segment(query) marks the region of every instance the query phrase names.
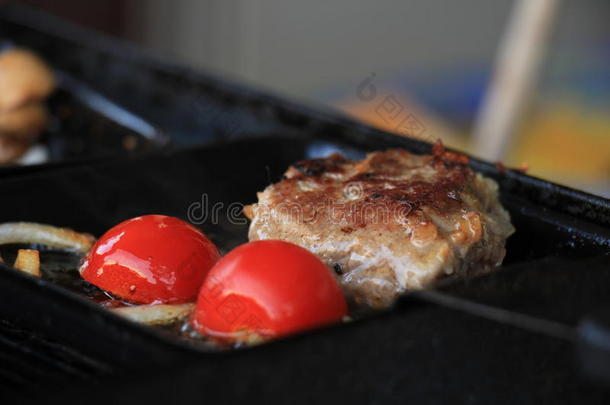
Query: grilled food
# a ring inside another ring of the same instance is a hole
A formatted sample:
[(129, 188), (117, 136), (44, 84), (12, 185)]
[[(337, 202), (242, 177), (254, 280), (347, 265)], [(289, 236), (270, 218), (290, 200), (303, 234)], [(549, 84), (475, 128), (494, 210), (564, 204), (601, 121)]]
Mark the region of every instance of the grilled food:
[(31, 146), (31, 142), (27, 140), (22, 139), (18, 139), (0, 134), (0, 165), (1, 165), (13, 162), (18, 159), (26, 153)]
[(13, 266), (14, 268), (22, 271), (31, 275), (35, 277), (41, 277), (40, 266), (40, 256), (38, 250), (24, 249), (19, 249), (17, 257)]
[(166, 304), (148, 305), (126, 306), (112, 309), (113, 312), (135, 322), (151, 325), (165, 325), (173, 323), (183, 319), (189, 316), (193, 310), (195, 306), (193, 303), (187, 303), (185, 304)]
[(55, 79), (53, 74), (45, 62), (33, 53), (27, 50), (17, 48), (13, 48), (0, 53), (0, 113), (12, 110), (32, 102), (36, 102), (45, 98), (52, 92), (55, 86)]
[(246, 208), (245, 213), (252, 221), (249, 231), (249, 240), (276, 239), (297, 243), (318, 255), (337, 275), (349, 299), (375, 308), (390, 305), (397, 295), (404, 291), (426, 287), (440, 278), (473, 275), (492, 271), (504, 259), (506, 238), (514, 232), (507, 213), (498, 201), (497, 183), (470, 170), (467, 157), (445, 151), (442, 145), (435, 145), (433, 155), (418, 156), (400, 149), (371, 153), (363, 161), (351, 161), (337, 154), (325, 158), (300, 161), (288, 169), (283, 180), (258, 193), (258, 203)]
[(63, 249), (67, 249), (82, 253), (87, 253), (95, 241), (95, 239), (92, 235), (84, 233), (80, 233), (68, 228), (60, 228), (49, 225), (29, 222), (13, 222), (0, 224), (0, 245), (5, 244), (37, 244), (49, 247)]
[(40, 133), (46, 126), (49, 119), (47, 110), (43, 103), (38, 102), (28, 104), (10, 111), (0, 114), (0, 132), (1, 136), (11, 137), (16, 140), (32, 141), (36, 139)]
[(16, 48), (12, 48), (0, 53), (0, 165), (12, 163), (24, 155), (35, 142), (47, 124), (49, 116), (43, 102), (55, 88), (55, 79), (52, 71), (39, 57), (27, 50)]

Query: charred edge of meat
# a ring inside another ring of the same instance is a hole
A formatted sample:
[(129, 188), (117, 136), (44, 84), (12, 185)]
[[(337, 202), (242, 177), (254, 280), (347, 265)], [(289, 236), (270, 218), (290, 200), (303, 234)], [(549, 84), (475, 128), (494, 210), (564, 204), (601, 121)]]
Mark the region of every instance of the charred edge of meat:
[(495, 163), (495, 167), (497, 171), (501, 174), (505, 174), (512, 170), (518, 172), (526, 174), (528, 170), (529, 169), (527, 165), (528, 164), (523, 164), (519, 167), (509, 168), (504, 165), (503, 162), (500, 161)]
[(432, 160), (434, 163), (443, 165), (447, 167), (455, 165), (467, 165), (470, 160), (468, 156), (459, 153), (448, 151), (445, 149), (444, 145), (439, 138), (438, 142), (433, 145), (432, 150)]
[(506, 174), (507, 173), (509, 169), (500, 161), (499, 161), (495, 163), (495, 167), (498, 172), (502, 174)]
[(299, 161), (292, 166), (301, 173), (307, 176), (318, 176), (328, 172), (339, 172), (342, 170), (341, 165), (345, 163), (350, 162), (345, 157), (337, 153), (335, 153), (326, 158), (312, 159)]

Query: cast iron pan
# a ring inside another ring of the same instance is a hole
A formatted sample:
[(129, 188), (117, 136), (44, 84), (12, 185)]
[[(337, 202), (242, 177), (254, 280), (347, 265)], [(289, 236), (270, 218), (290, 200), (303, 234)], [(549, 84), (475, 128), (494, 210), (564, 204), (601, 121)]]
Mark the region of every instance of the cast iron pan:
[[(204, 401), (293, 402), (332, 401), (367, 403), (379, 402), (536, 403), (604, 402), (609, 391), (588, 377), (604, 378), (604, 369), (583, 357), (585, 374), (578, 367), (575, 347), (583, 347), (583, 354), (603, 352), (603, 318), (596, 310), (608, 304), (608, 252), (610, 245), (610, 203), (606, 200), (514, 172), (497, 172), (493, 165), (473, 159), (472, 167), (499, 181), (502, 200), (511, 213), (517, 232), (508, 242), (505, 266), (497, 273), (478, 279), (439, 285), (437, 289), (407, 295), (394, 308), (350, 324), (334, 326), (248, 349), (222, 353), (175, 337), (163, 331), (136, 325), (117, 317), (68, 290), (3, 267), (0, 276), (3, 289), (0, 318), (4, 319), (0, 332), (16, 330), (43, 340), (48, 347), (62, 347), (62, 361), (88, 373), (56, 371), (53, 385), (49, 373), (11, 374), (13, 393), (50, 398), (86, 398), (88, 402), (135, 401), (155, 403)], [(206, 194), (209, 204), (223, 203), (219, 221), (203, 221), (199, 225), (225, 251), (245, 241), (247, 224), (226, 220), (230, 203), (253, 203), (256, 192), (277, 178), (295, 160), (339, 151), (351, 157), (361, 157), (365, 152), (399, 146), (417, 153), (429, 153), (430, 145), (381, 132), (334, 113), (320, 111), (185, 69), (104, 37), (81, 30), (27, 9), (13, 7), (2, 11), (0, 33), (39, 51), (57, 68), (72, 75), (140, 117), (159, 126), (181, 149), (31, 172), (0, 179), (1, 221), (29, 220), (66, 226), (98, 235), (123, 219), (152, 212), (187, 218), (189, 208)], [(77, 374), (88, 374), (81, 392), (73, 386)], [(56, 393), (70, 386), (69, 394)]]

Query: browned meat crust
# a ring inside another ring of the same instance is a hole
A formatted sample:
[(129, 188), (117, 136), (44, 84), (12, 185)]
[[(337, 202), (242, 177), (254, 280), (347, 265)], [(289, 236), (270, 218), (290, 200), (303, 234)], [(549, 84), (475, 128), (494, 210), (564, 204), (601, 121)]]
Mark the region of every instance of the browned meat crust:
[(498, 200), (496, 183), (472, 171), (465, 156), (445, 151), (441, 145), (436, 145), (433, 155), (419, 156), (400, 149), (371, 153), (363, 161), (355, 162), (336, 154), (323, 159), (315, 159), (298, 162), (288, 169), (283, 180), (258, 193), (258, 203), (247, 208), (246, 213), (252, 220), (249, 233), (250, 240), (279, 239), (299, 244), (318, 255), (337, 275), (348, 297), (357, 302), (379, 307), (392, 303), (397, 294), (412, 289), (425, 287), (441, 277), (477, 274), (490, 271), (500, 264), (504, 256), (506, 238), (514, 231), (507, 212), (502, 208)]

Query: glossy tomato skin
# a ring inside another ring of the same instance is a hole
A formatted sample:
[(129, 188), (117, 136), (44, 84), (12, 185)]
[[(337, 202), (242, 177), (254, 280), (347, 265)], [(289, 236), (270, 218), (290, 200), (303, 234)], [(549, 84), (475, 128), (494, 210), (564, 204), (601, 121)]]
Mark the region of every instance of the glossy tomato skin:
[(129, 302), (144, 304), (153, 303), (176, 303), (194, 301), (201, 285), (210, 269), (220, 257), (217, 248), (203, 233), (189, 224), (177, 218), (160, 215), (148, 215), (131, 219), (119, 224), (108, 231), (98, 240), (84, 260), (80, 269), (81, 276), (87, 281), (108, 292)]
[(262, 240), (241, 245), (222, 258), (211, 270), (199, 293), (196, 309), (191, 319), (192, 326), (199, 332), (225, 342), (248, 340), (253, 336), (267, 338), (284, 336), (341, 320), (347, 313), (347, 305), (341, 289), (332, 272), (314, 255), (305, 249), (292, 243), (275, 240)]

